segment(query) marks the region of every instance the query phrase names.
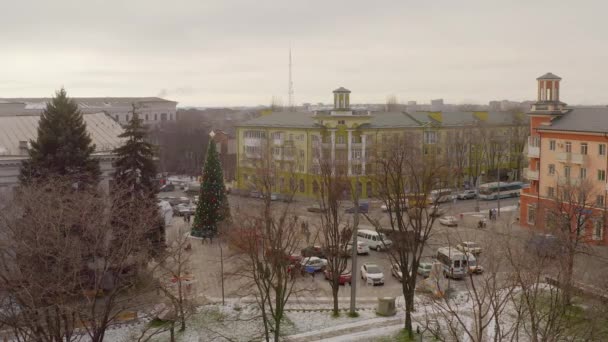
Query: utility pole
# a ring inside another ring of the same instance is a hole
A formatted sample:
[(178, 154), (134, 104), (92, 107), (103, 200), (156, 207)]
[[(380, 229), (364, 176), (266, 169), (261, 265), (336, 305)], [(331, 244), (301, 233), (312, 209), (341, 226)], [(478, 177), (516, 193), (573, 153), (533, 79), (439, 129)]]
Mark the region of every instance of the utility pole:
[(360, 178), (356, 177), (356, 184), (354, 194), (354, 214), (352, 234), (351, 267), (352, 265), (351, 274), (351, 288), (350, 311), (350, 315), (352, 316), (356, 315), (356, 295), (357, 273), (357, 233), (359, 221), (359, 188), (358, 190), (359, 179)]

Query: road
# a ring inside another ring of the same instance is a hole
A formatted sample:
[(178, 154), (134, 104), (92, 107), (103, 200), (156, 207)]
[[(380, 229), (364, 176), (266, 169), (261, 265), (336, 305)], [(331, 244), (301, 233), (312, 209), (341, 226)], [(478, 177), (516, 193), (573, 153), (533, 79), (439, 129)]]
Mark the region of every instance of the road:
[[(461, 241), (475, 241), (481, 243), (483, 248), (486, 241), (492, 241), (495, 233), (492, 223), (484, 231), (475, 228), (478, 217), (473, 213), (475, 206), (475, 200), (465, 200), (440, 205), (450, 214), (460, 218), (459, 227), (443, 227), (436, 222), (433, 228), (433, 233), (427, 245), (423, 251), (423, 259), (428, 260), (432, 259), (438, 247), (454, 245)], [(219, 248), (215, 245), (206, 245), (195, 243), (193, 247), (192, 264), (193, 272), (198, 279), (197, 291), (205, 296), (216, 297), (221, 296), (221, 280)], [(390, 275), (391, 260), (386, 252), (377, 252), (372, 250), (369, 255), (358, 256), (357, 264), (372, 263), (381, 267), (385, 275), (385, 284), (381, 286), (371, 286), (359, 277), (357, 280), (358, 297), (398, 296), (402, 293), (401, 285), (397, 279)], [(316, 297), (331, 297), (331, 289), (327, 281), (323, 279), (323, 274), (317, 274), (314, 278), (308, 276), (298, 280), (298, 285)], [(308, 212), (306, 208), (312, 205), (314, 201), (299, 201), (289, 204), (294, 214), (301, 220), (308, 221), (313, 237), (320, 224), (320, 215)], [(255, 213), (262, 204), (261, 200), (234, 196), (229, 196), (233, 216), (237, 217), (239, 212)], [(238, 280), (225, 275), (225, 287), (227, 296), (238, 296), (242, 294), (244, 284)], [(501, 207), (511, 211), (503, 212), (501, 219), (505, 221), (515, 220), (517, 199), (501, 199)], [(380, 219), (383, 225), (389, 225), (388, 214), (380, 212), (380, 203), (372, 203), (369, 218)], [(180, 229), (187, 231), (187, 224), (180, 218), (174, 218), (174, 222), (168, 232), (168, 239)], [(481, 214), (487, 215), (488, 210), (497, 207), (497, 201), (480, 201)], [(450, 282), (454, 288), (467, 288), (466, 280)], [(227, 275), (235, 270), (230, 263), (230, 259), (226, 259), (224, 270)], [(350, 296), (350, 285), (341, 287), (339, 296)], [(180, 192), (162, 194), (177, 197), (184, 195)], [(352, 214), (344, 214), (344, 219), (352, 221)], [(484, 265), (483, 252), (479, 264)], [(277, 206), (283, 206), (288, 204), (275, 202)], [(366, 222), (365, 218), (361, 217), (362, 227)], [(345, 203), (343, 207), (348, 207), (349, 203)]]

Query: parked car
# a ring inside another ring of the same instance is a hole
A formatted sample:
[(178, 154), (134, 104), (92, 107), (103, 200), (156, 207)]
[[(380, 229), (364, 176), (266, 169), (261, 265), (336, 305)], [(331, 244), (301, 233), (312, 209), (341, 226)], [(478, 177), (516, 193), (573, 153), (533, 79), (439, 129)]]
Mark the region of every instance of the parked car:
[(392, 241), (386, 237), (386, 235), (380, 232), (374, 230), (368, 229), (360, 229), (357, 233), (357, 237), (358, 241), (361, 241), (368, 245), (370, 249), (373, 249), (377, 251), (388, 249), (392, 246)]
[[(370, 250), (368, 245), (361, 241), (357, 241), (357, 254), (360, 255), (365, 255), (369, 254)], [(352, 243), (349, 243), (347, 247), (347, 251), (350, 255), (352, 252)]]
[(460, 200), (474, 199), (476, 196), (476, 190), (464, 190), (464, 191), (458, 194), (457, 193), (457, 198)]
[(417, 273), (425, 278), (427, 278), (429, 277), (432, 270), (433, 264), (434, 263), (426, 262), (421, 262), (418, 267), (417, 272)]
[(367, 263), (361, 266), (361, 278), (365, 280), (368, 284), (377, 285), (384, 285), (384, 275), (381, 268), (375, 264)]
[(397, 263), (393, 263), (391, 267), (391, 272), (392, 276), (396, 278), (401, 282), (403, 281), (402, 273), (400, 265)]
[(458, 226), (458, 220), (453, 216), (446, 216), (439, 218), (439, 220), (438, 220), (441, 225), (449, 226), (453, 226), (454, 227)]
[[(343, 285), (350, 284), (352, 281), (352, 274), (349, 272), (347, 271), (343, 271), (345, 272), (341, 274), (339, 278), (339, 285)], [(330, 280), (331, 280), (332, 277), (332, 273), (328, 270), (326, 270), (324, 271), (325, 279)]]
[(470, 241), (464, 241), (457, 245), (456, 248), (457, 249), (464, 253), (468, 253), (472, 254), (476, 256), (480, 254), (482, 252), (482, 248), (481, 247), (478, 243)]
[(307, 208), (308, 213), (309, 212), (318, 213), (322, 213), (326, 211), (326, 209), (321, 207), (319, 204), (313, 204), (312, 206)]
[(466, 256), (467, 260), (465, 262), (466, 267), (467, 265), (467, 269), (468, 273), (473, 274), (480, 274), (484, 272), (484, 268), (480, 265), (477, 263), (477, 259), (471, 254), (470, 254)]
[(302, 248), (301, 255), (304, 257), (317, 257), (325, 259), (326, 257), (326, 253), (324, 249), (320, 246), (309, 246), (303, 249)]
[[(270, 201), (275, 201), (279, 200), (279, 198), (278, 194), (274, 193), (272, 193), (268, 196), (270, 197)], [(260, 193), (259, 198), (263, 198), (267, 196), (266, 194), (261, 194)]]
[(174, 191), (175, 189), (175, 185), (171, 183), (167, 183), (167, 184), (162, 185), (159, 189), (160, 192), (167, 192)]
[[(369, 203), (365, 202), (363, 203), (359, 203), (359, 207), (358, 212), (361, 213), (368, 213), (369, 211)], [(355, 213), (355, 208), (354, 206), (346, 209), (345, 212), (348, 213)]]
[(300, 263), (302, 267), (306, 270), (311, 269), (315, 272), (322, 271), (327, 267), (327, 261), (328, 260), (317, 257), (311, 256), (313, 257), (307, 257), (302, 259)]

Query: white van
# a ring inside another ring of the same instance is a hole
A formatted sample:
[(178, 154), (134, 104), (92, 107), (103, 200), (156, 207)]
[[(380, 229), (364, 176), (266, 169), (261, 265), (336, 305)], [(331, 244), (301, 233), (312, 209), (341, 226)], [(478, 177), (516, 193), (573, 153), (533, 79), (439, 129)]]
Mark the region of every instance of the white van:
[(359, 229), (357, 232), (357, 237), (358, 241), (362, 241), (368, 245), (370, 249), (373, 249), (377, 251), (388, 248), (392, 245), (392, 241), (387, 238), (383, 233), (379, 233), (375, 230), (363, 229)]
[[(467, 259), (466, 255), (453, 247), (442, 247), (437, 250), (437, 259), (443, 266), (443, 276), (453, 278), (455, 279), (464, 278), (467, 273)], [(471, 257), (473, 255), (468, 255)]]

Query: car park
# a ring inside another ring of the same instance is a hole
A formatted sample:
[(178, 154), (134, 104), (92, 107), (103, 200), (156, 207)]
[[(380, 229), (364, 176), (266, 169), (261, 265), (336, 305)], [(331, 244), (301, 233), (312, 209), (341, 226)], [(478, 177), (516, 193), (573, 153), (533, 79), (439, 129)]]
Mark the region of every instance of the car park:
[[(357, 254), (360, 255), (365, 255), (369, 254), (370, 250), (368, 245), (361, 241), (357, 241)], [(352, 243), (349, 243), (347, 247), (347, 253), (351, 254), (352, 252)]]
[(481, 247), (478, 243), (470, 241), (464, 241), (457, 245), (455, 248), (464, 253), (469, 253), (474, 255), (478, 255), (482, 252), (482, 248)]
[(302, 259), (300, 263), (302, 267), (306, 270), (310, 269), (314, 271), (314, 272), (323, 271), (327, 266), (327, 261), (328, 260), (317, 257), (311, 256), (313, 257), (307, 257)]
[(429, 277), (432, 270), (433, 264), (434, 263), (426, 262), (421, 262), (418, 267), (417, 272), (417, 273), (425, 278), (427, 278)]
[(477, 198), (476, 197), (476, 190), (464, 190), (464, 191), (457, 194), (457, 198), (460, 200), (464, 200)]
[(458, 220), (453, 216), (444, 216), (438, 219), (438, 220), (440, 224), (446, 226), (450, 226), (454, 227), (458, 226)]
[[(349, 271), (345, 271), (340, 275), (339, 280), (339, 285), (343, 285), (350, 284), (352, 281), (352, 275)], [(327, 280), (331, 280), (332, 278), (332, 274), (329, 270), (325, 270), (324, 273), (326, 281)]]
[(375, 285), (384, 285), (384, 275), (381, 268), (375, 264), (367, 263), (361, 266), (361, 278), (365, 280), (368, 284)]

